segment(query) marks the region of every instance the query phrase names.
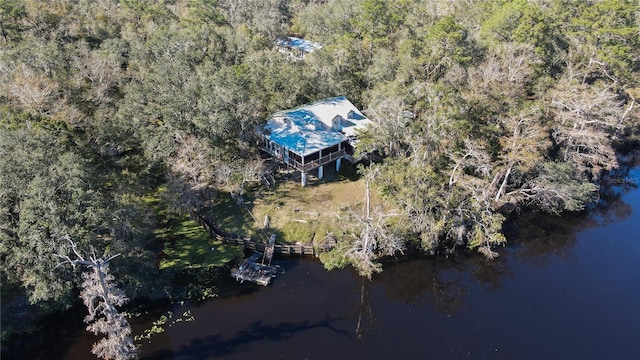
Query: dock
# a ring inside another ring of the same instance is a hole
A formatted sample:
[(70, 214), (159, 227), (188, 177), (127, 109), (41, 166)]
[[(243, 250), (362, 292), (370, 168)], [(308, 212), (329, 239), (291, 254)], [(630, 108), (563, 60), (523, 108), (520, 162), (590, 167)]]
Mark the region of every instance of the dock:
[(278, 271), (278, 267), (276, 266), (265, 265), (257, 262), (256, 260), (262, 257), (263, 253), (256, 252), (250, 257), (244, 260), (239, 267), (231, 270), (231, 274), (236, 280), (241, 282), (248, 281), (261, 285), (266, 286), (268, 285), (273, 277), (277, 276)]
[[(274, 233), (270, 238), (266, 248), (265, 254), (258, 252), (253, 253), (250, 257), (244, 260), (238, 267), (231, 270), (231, 276), (242, 283), (245, 281), (249, 281), (261, 285), (266, 286), (270, 283), (271, 279), (277, 276), (279, 268), (278, 266), (271, 266), (271, 262), (273, 255), (273, 251), (276, 237)], [(262, 262), (258, 262), (261, 258)]]

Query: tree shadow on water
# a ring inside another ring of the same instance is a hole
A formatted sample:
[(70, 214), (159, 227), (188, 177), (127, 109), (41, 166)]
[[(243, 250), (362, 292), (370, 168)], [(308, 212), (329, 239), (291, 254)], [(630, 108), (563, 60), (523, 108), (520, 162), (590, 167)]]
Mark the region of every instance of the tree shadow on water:
[(261, 321), (255, 321), (245, 330), (237, 332), (233, 337), (227, 338), (219, 334), (206, 337), (193, 339), (188, 344), (181, 347), (174, 352), (164, 351), (165, 350), (144, 356), (144, 359), (163, 359), (169, 357), (173, 358), (204, 359), (226, 356), (234, 353), (248, 350), (252, 343), (261, 341), (276, 342), (286, 341), (290, 339), (294, 336), (302, 332), (319, 328), (326, 329), (331, 331), (339, 336), (348, 336), (350, 332), (338, 328), (333, 325), (337, 318), (319, 321), (314, 323), (308, 321), (304, 321), (292, 323), (286, 322), (275, 325), (269, 325), (265, 324)]
[[(384, 288), (389, 298), (408, 304), (414, 305), (428, 302), (441, 312), (447, 314), (453, 314), (463, 306), (464, 294), (466, 290), (464, 284), (458, 279), (462, 265), (455, 264), (451, 259), (441, 259), (429, 257), (417, 259), (395, 264), (391, 267), (386, 268), (376, 279)], [(442, 276), (445, 272), (449, 276)]]

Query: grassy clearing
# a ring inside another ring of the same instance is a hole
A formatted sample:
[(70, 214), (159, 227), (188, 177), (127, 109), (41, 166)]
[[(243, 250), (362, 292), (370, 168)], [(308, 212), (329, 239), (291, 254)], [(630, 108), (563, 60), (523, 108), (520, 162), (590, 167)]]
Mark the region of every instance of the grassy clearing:
[(147, 204), (153, 207), (158, 218), (158, 224), (155, 236), (164, 244), (163, 252), (165, 256), (160, 263), (160, 268), (179, 270), (190, 268), (202, 268), (214, 266), (222, 266), (233, 260), (242, 254), (243, 250), (241, 247), (224, 244), (214, 239), (197, 223), (188, 215), (181, 215), (170, 213), (161, 198), (164, 189), (160, 188), (157, 193), (144, 199)]
[[(270, 188), (261, 187), (253, 189), (245, 197), (245, 205), (237, 205), (228, 195), (221, 196), (210, 213), (211, 218), (225, 231), (243, 236), (249, 236), (255, 239), (266, 240), (270, 234), (277, 233), (278, 241), (292, 243), (317, 244), (324, 240), (328, 232), (339, 232), (342, 226), (338, 223), (336, 213), (350, 209), (360, 212), (363, 208), (365, 189), (365, 181), (354, 176), (354, 170), (347, 167), (345, 172), (338, 173), (325, 168), (325, 177), (321, 180), (310, 177), (307, 187), (302, 187), (296, 174), (281, 174), (277, 180), (277, 184)], [(263, 230), (264, 218), (269, 215), (269, 227)], [(378, 199), (374, 197), (373, 202), (379, 203)], [(250, 210), (254, 220), (246, 209)]]
[[(213, 208), (204, 210), (203, 214), (217, 224), (222, 230), (233, 235), (266, 241), (271, 234), (276, 233), (279, 242), (311, 244), (321, 244), (328, 232), (339, 233), (343, 227), (338, 221), (336, 214), (351, 209), (360, 212), (363, 208), (365, 189), (365, 182), (355, 174), (355, 170), (347, 165), (341, 174), (326, 168), (325, 178), (321, 180), (310, 176), (307, 187), (301, 187), (298, 173), (280, 174), (276, 184), (270, 188), (261, 186), (251, 189), (245, 197), (245, 204), (237, 204), (228, 193), (220, 193)], [(143, 198), (144, 202), (155, 210), (158, 222), (156, 236), (164, 245), (163, 249), (164, 257), (160, 263), (160, 268), (178, 270), (204, 268), (222, 266), (242, 255), (243, 247), (228, 245), (217, 241), (189, 216), (171, 213), (162, 199), (166, 189), (160, 187), (155, 194)], [(263, 228), (265, 216), (269, 216), (269, 227)], [(373, 203), (379, 203), (374, 195)]]
[(242, 247), (229, 245), (223, 243), (212, 238), (201, 226), (188, 216), (170, 218), (168, 229), (172, 235), (165, 242), (163, 251), (166, 256), (160, 263), (160, 268), (170, 268), (177, 269), (210, 267), (213, 266), (222, 266), (242, 255), (243, 250)]
[(230, 234), (244, 237), (247, 236), (254, 238), (261, 236), (258, 225), (252, 218), (250, 214), (242, 205), (238, 205), (232, 198), (229, 193), (220, 193), (216, 199), (215, 206), (211, 209), (205, 210), (207, 213), (207, 217), (213, 220), (219, 228)]

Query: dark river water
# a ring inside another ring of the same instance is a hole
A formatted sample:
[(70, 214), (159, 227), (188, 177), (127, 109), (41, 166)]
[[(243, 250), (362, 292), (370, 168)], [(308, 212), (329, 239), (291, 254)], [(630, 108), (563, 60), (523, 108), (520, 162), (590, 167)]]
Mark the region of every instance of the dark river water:
[[(134, 332), (140, 333), (164, 312), (171, 310), (174, 316), (164, 332), (142, 342), (142, 359), (525, 359), (640, 359), (640, 191), (637, 186), (640, 179), (640, 169), (607, 180), (618, 185), (603, 194), (600, 205), (586, 214), (556, 217), (524, 217), (510, 224), (507, 230), (510, 245), (499, 249), (500, 257), (492, 262), (475, 255), (459, 255), (446, 259), (420, 258), (385, 265), (384, 272), (370, 281), (364, 281), (349, 270), (325, 271), (320, 263), (312, 259), (292, 260), (275, 259), (287, 271), (267, 287), (232, 282), (221, 284), (222, 296), (205, 302), (177, 305), (133, 321)], [(56, 357), (67, 359), (88, 359), (93, 338), (83, 331), (80, 312), (75, 330), (63, 334), (72, 341)], [(61, 331), (51, 333), (53, 343)], [(47, 351), (35, 357), (47, 358)]]

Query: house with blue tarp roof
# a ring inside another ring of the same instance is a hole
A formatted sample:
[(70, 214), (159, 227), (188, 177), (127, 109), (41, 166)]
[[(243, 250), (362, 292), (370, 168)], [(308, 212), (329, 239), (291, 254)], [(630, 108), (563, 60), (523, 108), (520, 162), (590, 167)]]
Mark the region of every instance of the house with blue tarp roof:
[(317, 177), (322, 179), (325, 165), (335, 162), (338, 171), (342, 159), (352, 162), (358, 132), (371, 124), (371, 120), (364, 115), (347, 99), (341, 96), (322, 100), (293, 109), (276, 113), (259, 132), (262, 137), (261, 148), (275, 158), (301, 172), (302, 176), (302, 185), (305, 186), (307, 174), (317, 170)]
[(292, 58), (297, 59), (303, 59), (306, 54), (318, 49), (322, 48), (322, 45), (311, 41), (295, 37), (284, 37), (276, 40), (276, 44), (280, 52), (289, 54)]

